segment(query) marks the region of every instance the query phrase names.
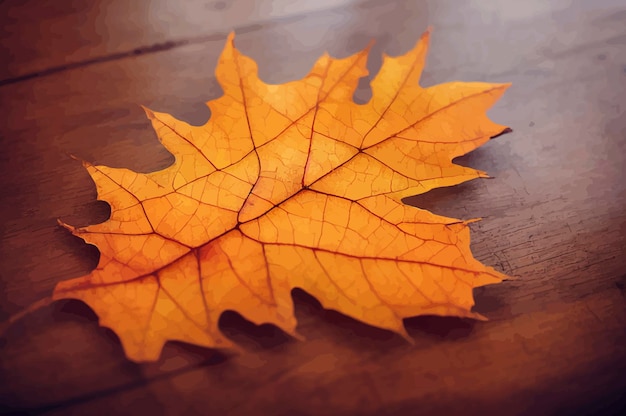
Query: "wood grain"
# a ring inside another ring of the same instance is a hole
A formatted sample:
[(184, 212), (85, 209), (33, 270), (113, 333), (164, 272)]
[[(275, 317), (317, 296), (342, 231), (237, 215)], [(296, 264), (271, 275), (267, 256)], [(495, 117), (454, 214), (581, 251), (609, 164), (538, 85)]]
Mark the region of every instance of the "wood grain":
[[(484, 219), (473, 225), (472, 249), (478, 259), (518, 278), (476, 291), (476, 310), (491, 319), (487, 322), (421, 316), (406, 321), (415, 346), (394, 335), (322, 309), (307, 293), (293, 292), (300, 331), (308, 340), (298, 343), (270, 325), (256, 326), (229, 312), (220, 319), (223, 330), (246, 349), (238, 357), (177, 343), (168, 343), (158, 363), (136, 364), (126, 360), (115, 334), (97, 326), (97, 318), (85, 305), (74, 301), (56, 302), (17, 321), (0, 339), (0, 411), (9, 414), (269, 414), (276, 415), (339, 414), (619, 414), (625, 405), (626, 381), (626, 9), (621, 1), (572, 2), (394, 1), (301, 1), (247, 2), (197, 0), (174, 6), (172, 2), (1, 2), (3, 61), (7, 63), (0, 71), (0, 199), (0, 320), (50, 294), (56, 282), (88, 273), (97, 264), (98, 252), (56, 225), (57, 218), (78, 226), (106, 220), (109, 206), (95, 200), (95, 186), (71, 154), (96, 163), (148, 172), (167, 166), (173, 158), (157, 141), (138, 103), (200, 125), (211, 115), (203, 102), (221, 95), (213, 72), (227, 32), (236, 29), (238, 48), (258, 61), (261, 79), (276, 83), (301, 78), (324, 50), (343, 58), (376, 39), (368, 67), (373, 75), (380, 66), (382, 52), (396, 55), (409, 49), (428, 25), (434, 26), (432, 46), (422, 85), (454, 80), (514, 83), (489, 115), (514, 130), (457, 161), (486, 171), (495, 178), (430, 192), (407, 202), (448, 216)], [(354, 96), (357, 101), (368, 100), (367, 78)]]

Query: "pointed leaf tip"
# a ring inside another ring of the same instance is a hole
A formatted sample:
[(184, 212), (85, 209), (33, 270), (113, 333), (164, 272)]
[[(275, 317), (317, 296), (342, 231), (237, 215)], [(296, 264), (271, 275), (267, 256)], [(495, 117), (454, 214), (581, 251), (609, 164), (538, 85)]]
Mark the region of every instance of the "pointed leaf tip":
[(231, 30), (227, 36), (227, 39), (226, 43), (231, 46), (234, 47), (235, 31), (233, 30), (232, 32)]
[(72, 232), (73, 233), (76, 229), (75, 227), (64, 222), (61, 219), (57, 218), (57, 224)]
[(75, 155), (70, 153), (66, 153), (70, 158), (76, 161), (81, 162), (82, 166), (86, 168), (92, 166), (93, 166), (93, 164)]
[(153, 120), (155, 117), (155, 115), (153, 111), (143, 105), (140, 105), (141, 107), (144, 111), (148, 119)]

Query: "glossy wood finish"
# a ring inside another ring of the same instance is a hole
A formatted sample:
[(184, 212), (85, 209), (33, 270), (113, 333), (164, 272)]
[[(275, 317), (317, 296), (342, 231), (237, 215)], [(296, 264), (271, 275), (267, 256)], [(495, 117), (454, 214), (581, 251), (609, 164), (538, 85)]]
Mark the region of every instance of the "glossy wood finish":
[[(115, 334), (98, 326), (96, 316), (80, 302), (57, 302), (19, 320), (0, 339), (0, 409), (6, 413), (87, 414), (373, 414), (557, 414), (618, 413), (626, 390), (626, 10), (623, 1), (358, 1), (247, 1), (131, 2), (113, 1), (91, 2), (1, 2), (0, 132), (0, 231), (0, 299), (2, 320), (50, 293), (57, 282), (87, 273), (97, 264), (98, 252), (56, 225), (57, 218), (78, 226), (106, 220), (108, 205), (95, 201), (95, 188), (84, 169), (68, 156), (72, 154), (93, 162), (147, 172), (167, 166), (173, 159), (158, 143), (138, 103), (200, 125), (211, 115), (203, 103), (221, 94), (212, 72), (228, 31), (237, 30), (237, 47), (258, 61), (262, 79), (276, 84), (301, 77), (323, 51), (343, 58), (376, 39), (368, 66), (373, 74), (380, 67), (381, 53), (398, 54), (409, 49), (429, 24), (435, 28), (423, 86), (452, 80), (514, 82), (503, 98), (489, 113), (493, 119), (514, 129), (458, 161), (488, 171), (494, 178), (430, 192), (407, 201), (441, 214), (463, 218), (484, 217), (472, 226), (475, 257), (518, 279), (476, 290), (477, 310), (490, 318), (489, 322), (420, 316), (406, 321), (414, 346), (393, 335), (320, 308), (316, 301), (301, 291), (293, 294), (304, 342), (293, 341), (271, 326), (256, 327), (232, 312), (222, 317), (222, 329), (246, 349), (237, 357), (177, 343), (168, 344), (159, 363), (135, 364), (126, 360)], [(355, 95), (357, 102), (369, 99), (366, 79)]]

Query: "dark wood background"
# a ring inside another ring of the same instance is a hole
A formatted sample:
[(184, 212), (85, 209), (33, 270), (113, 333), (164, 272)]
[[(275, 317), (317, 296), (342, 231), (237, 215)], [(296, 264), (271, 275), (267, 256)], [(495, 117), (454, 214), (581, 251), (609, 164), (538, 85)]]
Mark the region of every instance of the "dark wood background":
[[(342, 58), (376, 40), (368, 67), (373, 74), (380, 66), (382, 52), (401, 54), (410, 48), (429, 24), (435, 27), (423, 85), (455, 80), (514, 83), (489, 114), (496, 121), (514, 129), (458, 161), (487, 171), (496, 178), (431, 192), (409, 202), (447, 216), (485, 219), (472, 225), (475, 257), (518, 279), (476, 290), (477, 310), (490, 318), (488, 323), (451, 318), (421, 317), (406, 320), (415, 347), (387, 331), (377, 330), (322, 308), (306, 293), (294, 291), (296, 311), (306, 342), (293, 341), (272, 326), (255, 327), (235, 313), (223, 314), (221, 328), (245, 348), (245, 354), (234, 356), (177, 343), (167, 344), (160, 362), (138, 365), (126, 360), (115, 334), (97, 325), (97, 317), (78, 301), (55, 302), (14, 323), (0, 339), (0, 409), (7, 413), (64, 415), (133, 414), (323, 415), (462, 414), (618, 414), (626, 393), (626, 9), (625, 1), (467, 1), (285, 0), (263, 1), (201, 0), (185, 1), (106, 1), (5, 1), (1, 3), (0, 144), (0, 297), (2, 321), (50, 293), (57, 282), (88, 273), (97, 264), (98, 252), (55, 224), (57, 219), (79, 226), (106, 220), (109, 206), (95, 200), (95, 188), (84, 169), (69, 154), (97, 163), (147, 172), (167, 166), (173, 159), (158, 143), (139, 103), (199, 125), (211, 116), (204, 102), (222, 94), (212, 73), (228, 32), (234, 28), (238, 48), (258, 61), (262, 80), (277, 83), (300, 78), (324, 50)], [(354, 96), (358, 102), (369, 99), (367, 78)]]

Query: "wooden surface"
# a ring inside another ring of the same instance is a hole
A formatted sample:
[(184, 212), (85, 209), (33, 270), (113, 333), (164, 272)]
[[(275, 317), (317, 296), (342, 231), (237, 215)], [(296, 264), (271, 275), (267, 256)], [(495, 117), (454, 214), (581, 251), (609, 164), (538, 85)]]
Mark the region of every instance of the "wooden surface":
[[(294, 291), (296, 311), (306, 342), (293, 341), (272, 326), (255, 327), (234, 313), (223, 314), (220, 327), (246, 350), (237, 357), (177, 343), (167, 344), (160, 362), (140, 365), (126, 360), (115, 334), (98, 326), (96, 316), (78, 301), (56, 302), (20, 319), (0, 339), (0, 411), (10, 414), (90, 415), (107, 414), (344, 415), (447, 414), (617, 414), (624, 405), (626, 390), (626, 9), (623, 1), (331, 1), (250, 1), (128, 2), (120, 0), (95, 2), (0, 2), (1, 35), (0, 104), (0, 219), (0, 319), (4, 320), (52, 292), (56, 282), (88, 273), (97, 264), (98, 252), (56, 225), (57, 218), (77, 226), (105, 221), (109, 206), (95, 200), (95, 188), (84, 169), (67, 155), (72, 154), (96, 163), (148, 172), (167, 166), (173, 159), (158, 143), (138, 103), (199, 125), (211, 115), (203, 102), (221, 95), (212, 72), (228, 31), (236, 29), (238, 48), (258, 61), (262, 80), (277, 83), (302, 77), (323, 50), (343, 58), (376, 39), (369, 65), (372, 74), (380, 67), (381, 53), (398, 54), (409, 49), (429, 24), (434, 26), (432, 45), (422, 85), (454, 80), (514, 83), (489, 114), (496, 121), (514, 129), (458, 161), (489, 172), (493, 177), (411, 198), (410, 202), (444, 215), (485, 220), (472, 225), (472, 249), (478, 259), (518, 279), (476, 290), (477, 310), (491, 319), (487, 322), (421, 316), (406, 321), (414, 346), (393, 335), (323, 309), (306, 293)], [(366, 79), (355, 96), (358, 102), (369, 99)]]

